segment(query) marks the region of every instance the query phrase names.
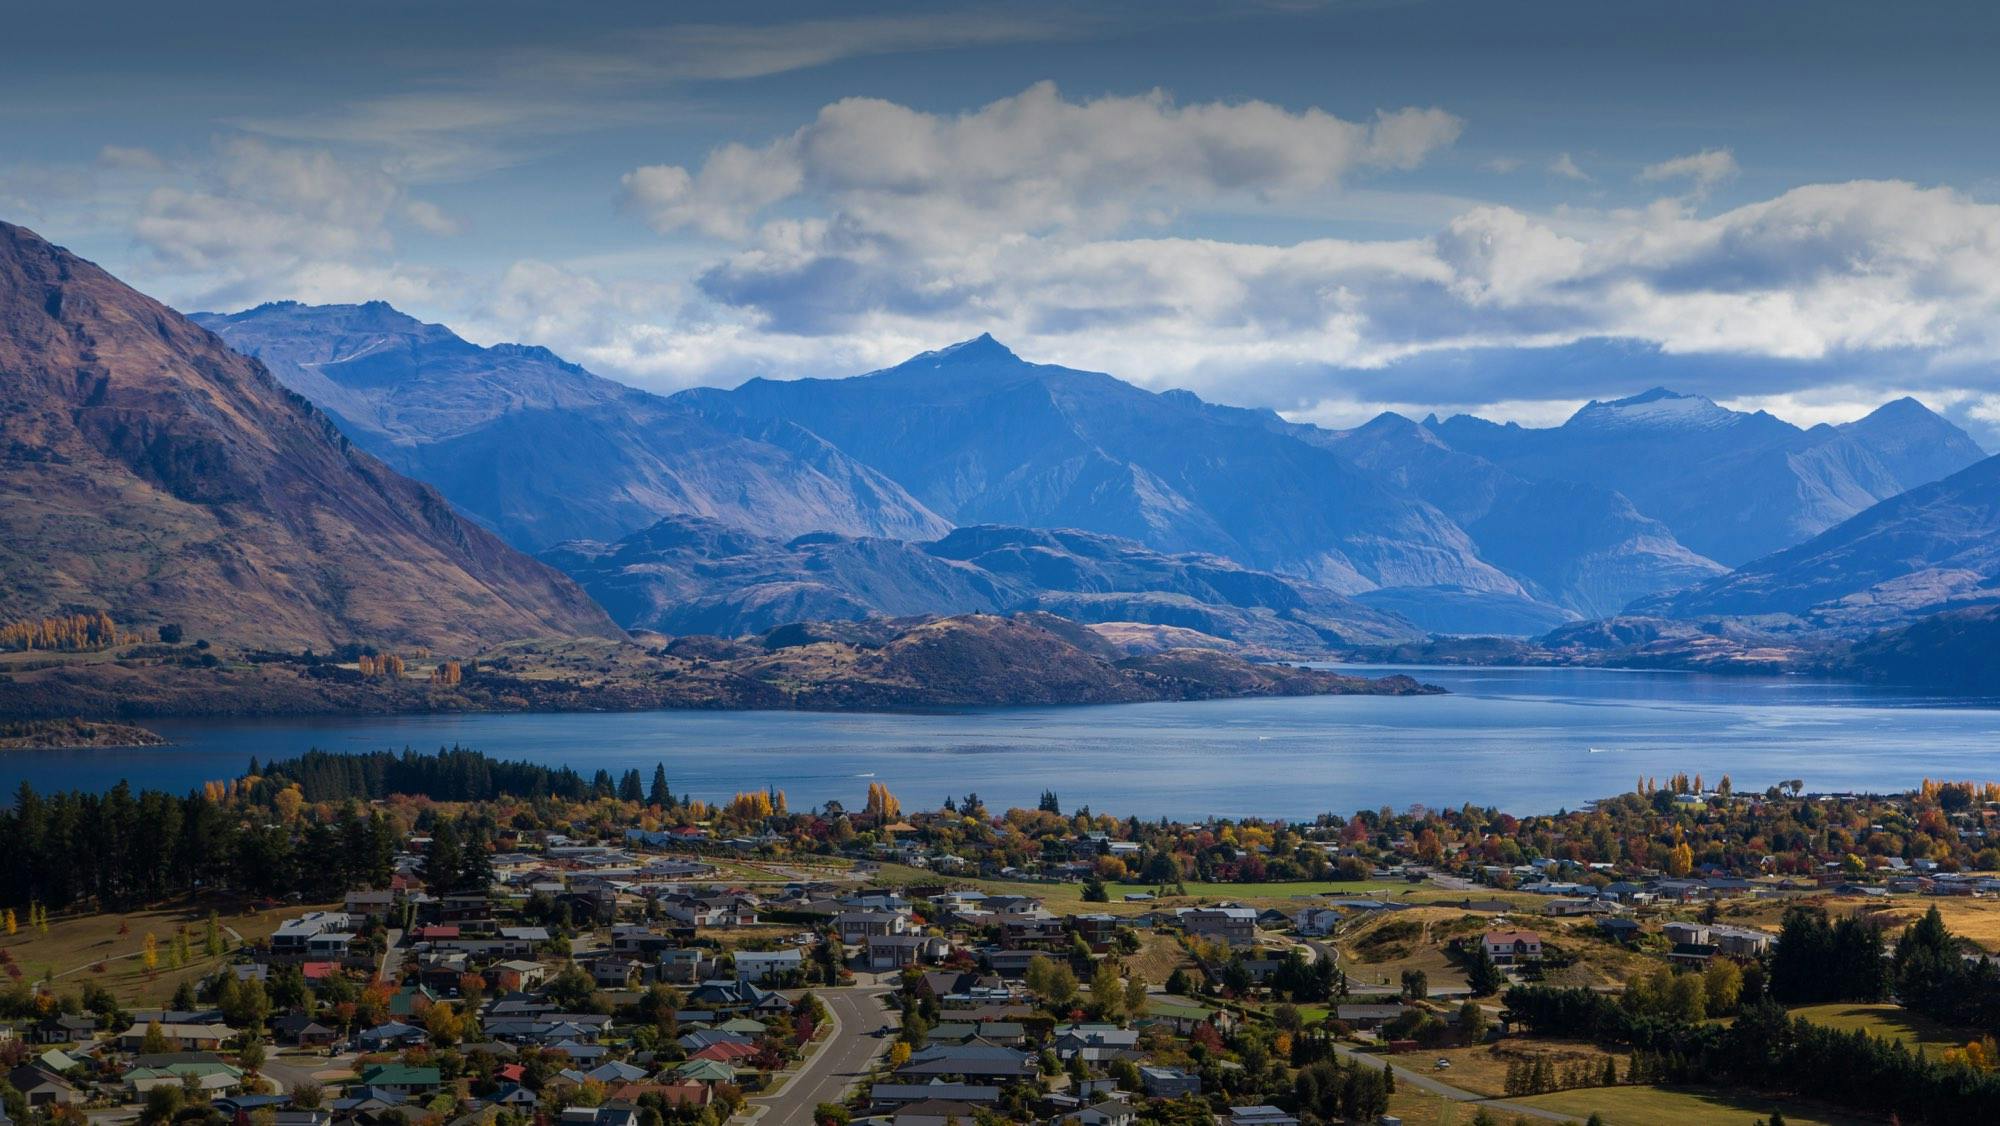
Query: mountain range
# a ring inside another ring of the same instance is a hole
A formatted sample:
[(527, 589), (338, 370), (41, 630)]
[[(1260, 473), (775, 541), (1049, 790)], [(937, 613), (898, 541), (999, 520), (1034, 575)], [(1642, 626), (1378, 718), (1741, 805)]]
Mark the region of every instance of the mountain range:
[(1702, 397), (1657, 388), (1629, 398), (1588, 404), (1559, 427), (1533, 429), (1460, 415), (1424, 426), (1455, 450), (1478, 456), (1530, 480), (1592, 483), (1619, 492), (1692, 551), (1732, 567), (1797, 544), (1889, 497), (1963, 469), (1985, 455), (1966, 433), (1910, 398), (1899, 399), (1852, 423), (1801, 428), (1766, 413), (1733, 411)]
[[(1116, 538), (1163, 556), (1206, 555), (1350, 602), (1340, 609), (1430, 632), (1533, 634), (1723, 577), (1734, 566), (1795, 545), (1887, 498), (1961, 469), (1984, 456), (1967, 435), (1913, 400), (1898, 400), (1849, 425), (1804, 427), (1663, 390), (1587, 405), (1561, 426), (1537, 429), (1461, 416), (1417, 422), (1390, 413), (1348, 431), (1291, 422), (1273, 412), (1209, 404), (1185, 391), (1150, 392), (1105, 374), (1027, 362), (987, 335), (879, 371), (842, 379), (752, 380), (732, 390), (702, 388), (663, 398), (595, 377), (539, 348), (477, 346), (383, 306), (276, 305), (198, 318), (337, 417), (356, 442), (421, 480), (526, 551), (546, 552), (610, 594), (626, 624), (672, 620), (756, 625), (787, 609), (893, 613), (898, 606), (1017, 604), (1026, 592), (938, 571), (930, 545), (958, 526), (1066, 530)], [(643, 583), (622, 563), (657, 548), (669, 554)], [(698, 603), (676, 616), (658, 610), (670, 588)], [(641, 543), (664, 517), (715, 521), (666, 527), (666, 542)], [(833, 598), (864, 555), (876, 574)], [(1088, 608), (1069, 598), (1064, 612), (1109, 613), (1104, 590)], [(1038, 586), (1038, 597), (1085, 593)]]
[(541, 558), (576, 578), (617, 620), (631, 627), (673, 634), (751, 635), (797, 621), (1044, 611), (1084, 623), (1140, 623), (1268, 649), (1297, 652), (1412, 639), (1417, 633), (1407, 623), (1306, 582), (1250, 570), (1220, 557), (1189, 553), (1170, 555), (1104, 534), (990, 525), (961, 527), (934, 541), (917, 542), (816, 533), (787, 541), (749, 533), (708, 517), (670, 517), (614, 543), (577, 541), (549, 549)]
[(890, 480), (797, 425), (783, 420), (732, 425), (705, 417), (687, 405), (598, 377), (542, 348), (514, 345), (478, 346), (380, 303), (316, 307), (281, 301), (230, 315), (198, 313), (192, 317), (271, 369), (280, 380), (327, 411), (353, 441), (400, 471), (439, 487), (455, 504), (523, 550), (535, 551), (568, 539), (615, 539), (669, 514), (707, 516), (787, 537), (813, 532), (919, 538), (939, 535), (950, 527)]
[(1853, 633), (1907, 623), (1922, 616), (2000, 601), (2000, 456), (1883, 501), (1804, 542), (1749, 563), (1731, 573), (1677, 593), (1639, 602), (1634, 611), (1676, 618), (1785, 616), (1804, 628)]
[(460, 516), (434, 488), (402, 477), (351, 443), (328, 417), (215, 335), (30, 231), (0, 222), (0, 620), (34, 619), (55, 612), (108, 611), (123, 628), (174, 623), (193, 636), (255, 645), (331, 647), (359, 640), (467, 649), (525, 636), (620, 636), (604, 613), (571, 581)]

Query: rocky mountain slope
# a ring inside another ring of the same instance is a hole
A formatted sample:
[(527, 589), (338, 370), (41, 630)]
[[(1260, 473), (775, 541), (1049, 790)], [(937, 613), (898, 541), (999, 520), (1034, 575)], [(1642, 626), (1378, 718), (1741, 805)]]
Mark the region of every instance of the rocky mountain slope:
[(1485, 561), (1464, 531), (1428, 503), (1378, 482), (1350, 462), (1324, 449), (1271, 432), (1267, 413), (1213, 407), (1182, 391), (1156, 395), (1103, 374), (1023, 361), (990, 337), (983, 336), (871, 374), (833, 380), (751, 381), (733, 391), (693, 390), (678, 396), (714, 416), (798, 420), (839, 448), (897, 481), (930, 508), (956, 523), (1076, 528), (1127, 538), (1159, 551), (1216, 553), (1253, 568), (1298, 575), (1345, 594), (1391, 586), (1448, 586), (1520, 594), (1520, 583)]
[[(733, 390), (697, 389), (664, 399), (598, 378), (538, 348), (478, 347), (381, 305), (309, 307), (283, 303), (205, 320), (335, 414), (357, 442), (423, 480), (515, 543), (537, 550), (574, 539), (609, 544), (669, 517), (700, 517), (783, 544), (820, 531), (850, 540), (932, 541), (956, 525), (1084, 529), (1170, 555), (1200, 552), (1349, 596), (1372, 611), (1439, 632), (1529, 635), (1717, 578), (1730, 566), (1797, 543), (1888, 497), (1980, 458), (1969, 437), (1910, 399), (1889, 404), (1859, 422), (1810, 429), (1663, 390), (1587, 406), (1559, 428), (1531, 429), (1463, 417), (1418, 424), (1391, 414), (1346, 432), (1290, 423), (1271, 412), (1216, 406), (1185, 392), (1152, 393), (1103, 374), (1025, 362), (988, 336), (927, 353), (885, 370), (845, 379), (753, 380)], [(1005, 592), (950, 589), (964, 578), (877, 546), (811, 551), (841, 581), (788, 583), (769, 565), (708, 569), (705, 585), (623, 582), (621, 597), (658, 598), (670, 587), (702, 604), (687, 612), (719, 628), (804, 616), (1013, 606)], [(1098, 591), (1090, 599), (1037, 604), (1096, 621), (1116, 612)], [(870, 590), (835, 594), (859, 575), (855, 555), (872, 553)], [(1154, 602), (1131, 616), (1186, 624)], [(713, 585), (732, 572), (746, 584), (731, 593)]]
[(2000, 456), (1882, 502), (1803, 543), (1765, 557), (1684, 592), (1641, 602), (1634, 610), (1677, 618), (1778, 615), (1795, 617), (1806, 627), (1851, 633), (1904, 624), (1927, 614), (2000, 600)]
[(1328, 447), (1367, 470), (1423, 498), (1457, 522), (1479, 546), (1482, 557), (1521, 580), (1535, 599), (1591, 617), (1613, 613), (1637, 598), (1690, 585), (1724, 572), (1725, 567), (1684, 547), (1664, 524), (1639, 512), (1625, 495), (1588, 482), (1524, 478), (1482, 457), (1452, 448), (1432, 430), (1394, 413), (1387, 413), (1346, 432), (1293, 425), (1291, 432)]
[(950, 526), (891, 481), (789, 420), (712, 419), (665, 398), (597, 377), (541, 348), (512, 345), (481, 347), (378, 303), (312, 307), (283, 301), (236, 313), (194, 315), (239, 350), (266, 363), (282, 381), (335, 415), (350, 438), (394, 467), (438, 487), (454, 503), (519, 547), (533, 551), (570, 538), (615, 539), (670, 515), (706, 516), (788, 537), (816, 531), (917, 538), (939, 535)]
[(352, 641), (462, 649), (539, 635), (617, 635), (616, 627), (573, 583), (459, 516), (435, 490), (402, 477), (351, 444), (325, 415), (201, 327), (21, 227), (0, 223), (0, 618), (11, 620), (73, 610), (106, 610), (127, 628), (175, 622), (194, 636), (275, 646), (331, 646)]
[(1971, 464), (1985, 455), (1967, 434), (1911, 399), (1898, 400), (1851, 424), (1803, 429), (1767, 414), (1732, 411), (1707, 399), (1657, 388), (1629, 398), (1588, 404), (1561, 426), (1536, 429), (1460, 416), (1424, 424), (1454, 450), (1480, 457), (1528, 480), (1569, 482), (1618, 491), (1693, 552), (1731, 567), (1797, 544), (1878, 502)]
[(576, 578), (622, 625), (670, 633), (753, 634), (793, 621), (1046, 610), (1080, 622), (1132, 622), (1171, 627), (1251, 645), (1297, 652), (1319, 652), (1335, 646), (1406, 639), (1417, 634), (1414, 626), (1309, 584), (1245, 568), (1216, 556), (1158, 553), (1130, 541), (1095, 533), (984, 525), (958, 529), (936, 541), (916, 542), (816, 533), (787, 541), (740, 531), (712, 519), (673, 517), (614, 543), (580, 541), (556, 546), (541, 557)]

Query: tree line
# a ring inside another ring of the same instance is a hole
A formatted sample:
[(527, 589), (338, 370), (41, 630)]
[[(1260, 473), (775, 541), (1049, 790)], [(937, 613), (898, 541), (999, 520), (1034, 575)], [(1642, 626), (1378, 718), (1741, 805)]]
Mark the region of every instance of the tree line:
[(387, 886), (398, 836), (386, 817), (347, 803), (330, 821), (296, 824), (281, 818), (274, 824), (268, 807), (249, 807), (217, 801), (213, 791), (179, 797), (154, 789), (135, 793), (122, 781), (104, 795), (77, 791), (41, 795), (25, 782), (18, 788), (13, 809), (0, 810), (0, 839), (7, 842), (8, 862), (0, 865), (0, 905), (64, 908), (90, 901), (115, 909), (223, 887), (269, 897), (300, 890), (310, 898), (331, 899), (350, 886)]

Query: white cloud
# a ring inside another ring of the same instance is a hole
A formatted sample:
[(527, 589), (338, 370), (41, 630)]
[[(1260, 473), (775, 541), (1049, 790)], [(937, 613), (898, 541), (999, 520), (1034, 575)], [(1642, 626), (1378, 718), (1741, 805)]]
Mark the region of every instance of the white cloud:
[(1292, 112), (1264, 102), (1177, 104), (1164, 93), (1071, 102), (1046, 82), (966, 114), (946, 118), (878, 99), (850, 98), (825, 106), (813, 122), (760, 148), (728, 143), (695, 170), (669, 165), (642, 166), (624, 177), (625, 199), (662, 233), (688, 228), (725, 238), (747, 239), (759, 218), (775, 205), (801, 196), (835, 213), (834, 234), (851, 242), (871, 238), (923, 246), (960, 246), (1008, 234), (1117, 230), (1140, 214), (1228, 198), (1297, 199), (1334, 190), (1346, 175), (1360, 168), (1407, 169), (1456, 138), (1462, 123), (1442, 110), (1412, 108), (1378, 114), (1370, 123), (1349, 122), (1317, 109)]
[(101, 147), (97, 159), (99, 165), (106, 168), (152, 172), (164, 171), (168, 165), (161, 157), (148, 148), (106, 144)]
[(161, 168), (132, 222), (133, 235), (153, 256), (141, 272), (188, 303), (206, 306), (276, 296), (313, 300), (351, 300), (400, 294), (406, 301), (434, 284), (439, 271), (390, 266), (398, 228), (406, 224), (435, 235), (455, 232), (457, 223), (432, 203), (411, 196), (401, 183), (381, 170), (342, 160), (323, 150), (285, 146), (240, 137), (219, 143), (209, 158)]
[(1562, 152), (1548, 165), (1549, 173), (1568, 179), (1579, 181), (1588, 181), (1592, 178), (1580, 167), (1568, 152)]
[(1726, 148), (1705, 150), (1649, 165), (1642, 169), (1637, 178), (1642, 182), (1654, 182), (1684, 180), (1690, 181), (1696, 192), (1704, 193), (1717, 184), (1732, 178), (1738, 173), (1739, 169), (1732, 152)]

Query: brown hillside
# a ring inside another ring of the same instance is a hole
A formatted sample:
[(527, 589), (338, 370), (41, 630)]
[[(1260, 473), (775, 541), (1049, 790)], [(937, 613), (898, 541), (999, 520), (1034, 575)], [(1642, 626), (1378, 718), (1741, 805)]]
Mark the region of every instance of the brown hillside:
[(97, 268), (20, 227), (0, 223), (0, 619), (27, 618), (67, 609), (105, 609), (126, 627), (180, 623), (191, 636), (269, 647), (328, 646), (354, 641), (463, 650), (531, 635), (616, 635), (607, 617), (575, 585), (460, 517), (434, 490), (401, 477), (349, 445), (323, 415), (210, 333)]

